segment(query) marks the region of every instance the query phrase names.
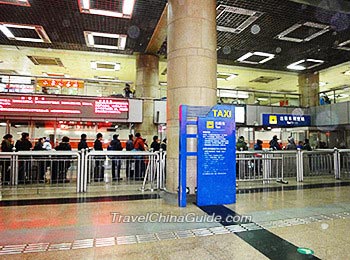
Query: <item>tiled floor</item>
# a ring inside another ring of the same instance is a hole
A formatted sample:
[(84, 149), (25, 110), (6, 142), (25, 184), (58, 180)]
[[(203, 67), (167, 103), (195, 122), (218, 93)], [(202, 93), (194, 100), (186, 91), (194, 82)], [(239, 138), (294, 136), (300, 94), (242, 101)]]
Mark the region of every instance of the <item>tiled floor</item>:
[[(251, 217), (251, 223), (229, 226), (223, 226), (219, 223), (210, 220), (205, 212), (192, 203), (186, 208), (180, 208), (166, 204), (159, 198), (125, 201), (106, 201), (64, 204), (9, 206), (0, 206), (0, 256), (9, 259), (205, 259), (264, 259), (276, 255), (276, 248), (267, 241), (268, 237), (273, 236), (283, 243), (290, 243), (296, 247), (304, 247), (312, 249), (317, 257), (324, 259), (349, 259), (350, 251), (349, 245), (350, 207), (350, 186), (337, 186), (333, 187), (297, 189), (293, 190), (244, 193), (237, 195), (237, 203), (233, 205), (225, 205), (227, 209), (238, 214)], [(249, 242), (258, 239), (261, 234), (260, 230), (266, 230), (270, 235), (258, 241), (259, 245)], [(113, 223), (113, 215), (123, 216), (122, 218)], [(138, 222), (133, 222), (130, 216), (139, 216)], [(297, 254), (298, 258), (289, 259), (308, 259), (303, 255)], [(149, 216), (153, 217), (141, 222), (142, 217)], [(191, 222), (195, 216), (199, 223)], [(246, 185), (249, 189), (255, 187)], [(170, 215), (174, 219), (167, 219)], [(267, 187), (275, 187), (274, 184)], [(288, 259), (287, 255), (282, 259)]]

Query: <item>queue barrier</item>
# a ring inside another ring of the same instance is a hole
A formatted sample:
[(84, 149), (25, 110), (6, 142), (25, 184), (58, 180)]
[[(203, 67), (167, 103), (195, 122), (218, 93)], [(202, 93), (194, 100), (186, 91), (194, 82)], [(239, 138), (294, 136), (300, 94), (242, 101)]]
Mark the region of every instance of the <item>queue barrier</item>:
[(267, 150), (259, 151), (237, 151), (236, 165), (237, 179), (239, 181), (262, 181), (263, 183), (267, 183), (273, 180), (281, 181), (285, 178), (295, 178), (297, 182), (302, 182), (304, 178), (326, 176), (331, 176), (336, 179), (340, 179), (341, 175), (345, 175), (342, 177), (349, 177), (350, 173), (350, 149), (338, 149), (326, 149), (310, 151), (299, 150), (277, 151), (271, 151)]
[[(76, 192), (87, 192), (90, 185), (113, 182), (112, 165), (115, 166), (115, 177), (120, 170), (120, 175), (127, 177), (126, 184), (141, 184), (140, 190), (165, 190), (166, 152), (116, 151), (53, 151), (0, 152), (0, 177), (1, 187), (7, 186), (11, 187), (16, 186), (24, 187), (35, 184), (40, 186), (53, 185), (60, 187), (75, 187)], [(338, 149), (334, 148), (310, 151), (299, 150), (293, 151), (242, 151), (236, 152), (236, 172), (238, 181), (260, 181), (265, 183), (286, 178), (295, 178), (299, 183), (306, 178), (321, 176), (330, 176), (337, 179), (350, 177), (350, 149)], [(103, 176), (98, 171), (103, 169)], [(129, 170), (134, 172), (128, 173)]]
[(0, 182), (1, 186), (15, 187), (38, 187), (48, 185), (55, 185), (58, 187), (76, 187), (76, 192), (87, 192), (89, 184), (112, 182), (112, 165), (114, 166), (115, 174), (119, 173), (125, 176), (127, 170), (130, 169), (130, 174), (126, 183), (134, 183), (139, 180), (142, 184), (140, 190), (150, 189), (151, 191), (165, 188), (165, 164), (166, 152), (137, 152), (115, 151), (94, 151), (88, 152), (84, 150), (78, 152), (72, 151), (53, 151), (34, 151), (4, 152), (0, 153)]

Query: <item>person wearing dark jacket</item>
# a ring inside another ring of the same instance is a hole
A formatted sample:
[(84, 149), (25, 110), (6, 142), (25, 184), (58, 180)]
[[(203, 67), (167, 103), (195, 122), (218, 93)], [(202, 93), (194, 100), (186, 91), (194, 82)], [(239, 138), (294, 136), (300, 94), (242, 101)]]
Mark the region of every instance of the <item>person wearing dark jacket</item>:
[[(103, 167), (104, 161), (104, 156), (96, 156), (94, 157), (95, 159), (94, 176), (94, 180), (97, 181), (102, 181), (104, 177), (104, 165)], [(93, 147), (95, 151), (103, 151), (102, 139), (103, 137), (102, 133), (98, 133), (96, 136), (96, 140), (94, 142), (94, 147)]]
[(79, 143), (78, 144), (78, 149), (79, 151), (83, 149), (86, 149), (87, 152), (89, 149), (86, 139), (87, 139), (87, 135), (85, 134), (81, 134), (81, 139)]
[(277, 150), (281, 150), (281, 147), (278, 142), (279, 139), (278, 139), (277, 135), (274, 135), (272, 140), (269, 142), (270, 148), (270, 149)]
[[(113, 156), (112, 159), (112, 179), (115, 180), (122, 180), (120, 177), (121, 164), (121, 160), (116, 156)], [(114, 134), (113, 137), (112, 141), (111, 141), (109, 146), (110, 148), (110, 150), (117, 151), (122, 151), (123, 149), (123, 148), (119, 139), (118, 140), (119, 135), (118, 134)], [(117, 175), (116, 177), (115, 171), (117, 167)]]
[(153, 142), (151, 143), (151, 147), (153, 150), (153, 152), (159, 151), (160, 149), (160, 145), (158, 136), (153, 136)]
[(166, 151), (167, 147), (167, 138), (164, 138), (161, 144), (160, 148), (164, 151)]
[[(126, 176), (128, 179), (132, 179), (134, 176), (134, 169), (135, 161), (134, 161), (132, 156), (127, 156), (126, 159)], [(133, 134), (131, 134), (129, 135), (129, 139), (126, 143), (126, 151), (132, 151), (134, 149), (133, 138)]]
[[(260, 159), (262, 156), (262, 154), (260, 153), (256, 153), (255, 156), (257, 159), (254, 160), (255, 173), (257, 174), (261, 174), (262, 172), (262, 160)], [(259, 139), (257, 139), (257, 141), (254, 146), (254, 150), (257, 151), (261, 151), (263, 150), (262, 143), (263, 145), (263, 141)]]
[[(71, 164), (70, 160), (63, 161), (61, 157), (58, 161), (58, 162), (54, 162), (52, 167), (52, 179), (53, 181), (68, 182), (66, 178), (66, 174)], [(54, 147), (56, 151), (71, 151), (72, 149), (70, 144), (69, 143), (70, 140), (68, 136), (64, 136), (58, 146)], [(56, 163), (56, 165), (54, 165), (54, 163)]]
[[(29, 181), (30, 175), (31, 164), (28, 157), (24, 156), (21, 156), (17, 159), (19, 159), (18, 181), (20, 183), (24, 183), (27, 181)], [(32, 147), (32, 143), (29, 140), (29, 134), (25, 132), (24, 131), (21, 135), (21, 139), (17, 141), (15, 145), (16, 151), (30, 151)]]
[[(3, 183), (8, 184), (10, 181), (10, 171), (11, 159), (8, 159), (4, 158), (3, 160), (2, 175), (2, 179)], [(12, 152), (13, 150), (13, 139), (12, 141), (13, 136), (11, 134), (7, 134), (5, 135), (4, 136), (1, 145), (1, 151), (4, 152)]]

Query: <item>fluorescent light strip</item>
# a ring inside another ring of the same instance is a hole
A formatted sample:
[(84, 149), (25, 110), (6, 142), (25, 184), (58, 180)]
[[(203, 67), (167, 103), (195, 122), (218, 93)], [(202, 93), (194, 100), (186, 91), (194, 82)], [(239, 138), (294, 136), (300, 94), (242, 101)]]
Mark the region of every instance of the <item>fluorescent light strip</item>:
[[(288, 69), (295, 70), (301, 70), (310, 69), (320, 65), (325, 62), (321, 60), (309, 59), (304, 59), (297, 62), (291, 64), (287, 66)], [(298, 64), (301, 64), (305, 62), (312, 62), (317, 63), (311, 66), (307, 67)]]
[(97, 9), (91, 8), (91, 0), (78, 0), (79, 4), (80, 10), (83, 13), (87, 13), (97, 15), (108, 16), (120, 18), (131, 18), (133, 12), (135, 1), (136, 0), (124, 0), (123, 2), (122, 13), (120, 12), (108, 10)]
[(6, 26), (2, 25), (0, 25), (0, 29), (5, 35), (7, 37), (11, 39), (13, 38), (14, 39), (15, 37), (12, 33)]
[[(272, 54), (261, 52), (249, 52), (238, 59), (236, 60), (243, 63), (256, 64), (261, 64), (266, 62), (274, 58), (275, 56), (276, 55)], [(252, 61), (248, 61), (247, 59), (253, 56), (255, 55), (257, 56), (268, 57), (258, 62)]]
[[(3, 23), (1, 24), (0, 25), (0, 29), (5, 35), (8, 39), (13, 40), (30, 42), (47, 43), (51, 43), (51, 42), (48, 36), (42, 26), (34, 25), (29, 25), (13, 24)], [(35, 38), (16, 37), (9, 28), (17, 28), (22, 29), (35, 30), (38, 35), (41, 39)]]
[(225, 12), (226, 13), (232, 13), (242, 15), (249, 16), (248, 18), (235, 28), (228, 27), (224, 26), (217, 26), (217, 30), (219, 31), (226, 32), (235, 33), (239, 34), (260, 17), (262, 14), (261, 12), (250, 10), (233, 6), (229, 6), (220, 4), (216, 9), (218, 13), (216, 20), (219, 21), (221, 16), (223, 16)]
[[(311, 40), (329, 31), (330, 30), (330, 26), (327, 25), (310, 22), (306, 22), (302, 24), (299, 23), (292, 26), (282, 32), (275, 37), (276, 38), (280, 40), (283, 40), (288, 41), (301, 43), (302, 42), (306, 42)], [(319, 29), (321, 30), (305, 38), (301, 38), (289, 37), (285, 36), (287, 35), (301, 27), (303, 26)]]
[[(123, 50), (125, 49), (126, 41), (126, 35), (114, 34), (103, 33), (97, 32), (92, 32), (84, 31), (85, 39), (86, 39), (86, 43), (88, 47), (99, 48), (104, 49), (119, 50)], [(118, 39), (118, 46), (106, 45), (95, 44), (94, 37), (94, 36), (107, 38)]]
[(80, 1), (82, 4), (82, 8), (86, 9), (90, 9), (90, 0), (80, 0)]
[(131, 16), (132, 12), (133, 14), (134, 3), (135, 5), (135, 0), (124, 0), (123, 3), (123, 14)]
[(346, 46), (350, 43), (350, 40), (346, 40), (348, 41), (345, 41), (339, 44), (337, 44), (339, 45), (335, 48), (343, 50), (350, 51), (350, 46)]

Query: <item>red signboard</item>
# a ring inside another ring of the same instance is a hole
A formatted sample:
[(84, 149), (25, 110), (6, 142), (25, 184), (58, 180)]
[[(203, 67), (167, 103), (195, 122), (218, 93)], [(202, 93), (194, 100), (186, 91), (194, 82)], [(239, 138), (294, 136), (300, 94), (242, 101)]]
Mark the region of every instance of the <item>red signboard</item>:
[(81, 118), (92, 119), (96, 118), (101, 119), (128, 119), (129, 105), (128, 100), (111, 98), (91, 98), (79, 97), (53, 96), (35, 95), (0, 95), (0, 115), (3, 116), (39, 117), (53, 117), (62, 118), (66, 117), (73, 118)]

